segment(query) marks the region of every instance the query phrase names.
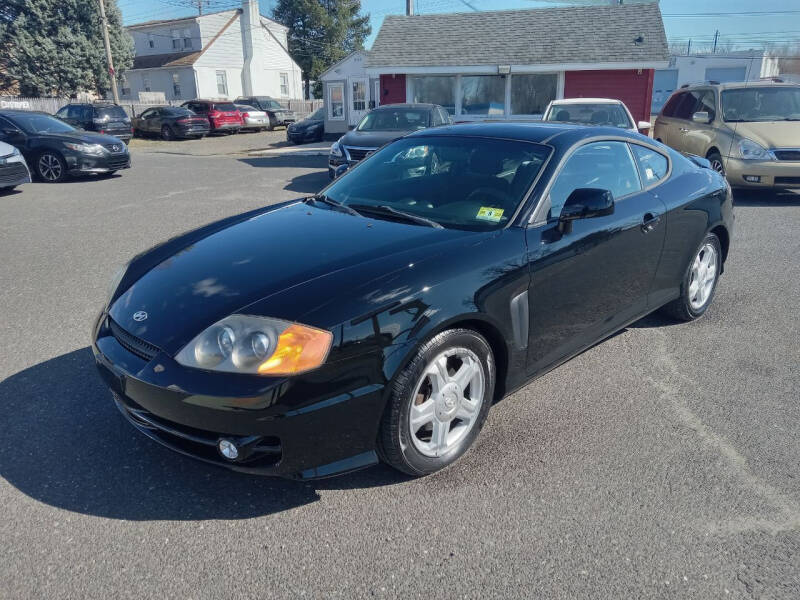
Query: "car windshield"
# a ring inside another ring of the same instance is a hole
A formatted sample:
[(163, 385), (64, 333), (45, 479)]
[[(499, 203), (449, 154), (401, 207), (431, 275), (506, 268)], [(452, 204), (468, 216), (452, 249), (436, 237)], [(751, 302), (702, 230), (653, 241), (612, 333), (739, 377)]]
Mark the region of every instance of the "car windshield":
[(547, 146), (527, 142), (473, 137), (417, 136), (398, 140), (382, 148), (335, 181), (322, 192), (328, 198), (372, 217), (379, 213), (402, 212), (438, 223), (444, 227), (480, 231), (503, 228), (512, 218), (551, 151)]
[(324, 108), (320, 108), (309, 116), (308, 119), (313, 120), (324, 120), (325, 115), (325, 111)]
[(378, 131), (391, 130), (408, 131), (422, 129), (428, 127), (429, 123), (429, 113), (427, 110), (415, 109), (383, 109), (373, 111), (364, 116), (357, 127), (357, 131)]
[(49, 133), (65, 133), (77, 131), (75, 128), (57, 118), (48, 115), (31, 113), (32, 114), (18, 114), (13, 116), (13, 122), (19, 126), (25, 132), (34, 134)]
[(724, 121), (735, 122), (792, 121), (800, 120), (800, 87), (750, 87), (746, 88), (724, 90), (721, 95), (721, 103)]
[(107, 120), (119, 120), (128, 118), (124, 110), (118, 106), (103, 106), (101, 107), (95, 107), (95, 111), (98, 119)]
[(579, 104), (554, 104), (544, 120), (598, 126), (610, 126), (622, 128), (632, 128), (633, 124), (630, 120), (625, 109), (620, 104), (602, 103), (583, 103)]

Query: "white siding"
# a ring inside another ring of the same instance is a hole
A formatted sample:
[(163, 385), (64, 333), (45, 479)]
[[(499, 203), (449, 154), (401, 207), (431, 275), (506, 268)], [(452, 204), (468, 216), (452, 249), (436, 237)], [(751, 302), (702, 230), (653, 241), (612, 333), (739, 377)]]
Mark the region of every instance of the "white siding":
[[(194, 72), (191, 68), (183, 67), (172, 69), (148, 69), (127, 71), (125, 74), (131, 93), (122, 98), (126, 100), (138, 101), (140, 92), (145, 92), (145, 79), (149, 79), (151, 92), (163, 92), (166, 100), (188, 100), (196, 97)], [(181, 94), (177, 97), (173, 92), (173, 72), (178, 74)]]
[[(221, 67), (196, 67), (196, 71), (198, 84), (198, 92), (197, 97), (207, 99), (227, 99), (231, 100), (243, 94), (241, 76), (241, 68), (234, 69)], [(227, 83), (227, 96), (218, 92), (216, 72), (219, 71), (225, 71)]]
[[(135, 55), (140, 56), (181, 52), (197, 51), (202, 48), (201, 29), (196, 19), (190, 19), (159, 25), (155, 25), (151, 27), (127, 29), (133, 38), (135, 46)], [(192, 48), (183, 48), (182, 39), (180, 49), (174, 49), (172, 45), (172, 30), (179, 30), (182, 38), (184, 29), (188, 29), (192, 40)], [(152, 38), (154, 47), (150, 49), (149, 42)]]

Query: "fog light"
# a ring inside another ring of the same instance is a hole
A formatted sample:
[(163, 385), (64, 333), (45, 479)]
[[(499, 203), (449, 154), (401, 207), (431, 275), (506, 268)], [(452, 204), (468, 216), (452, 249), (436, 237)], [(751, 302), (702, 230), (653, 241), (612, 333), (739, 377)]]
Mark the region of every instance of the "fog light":
[(744, 177), (745, 181), (753, 183), (758, 183), (762, 180), (760, 176), (750, 175), (744, 175)]
[(221, 454), (226, 458), (230, 460), (234, 460), (238, 458), (239, 454), (239, 449), (233, 441), (226, 439), (220, 439), (218, 443), (218, 449)]

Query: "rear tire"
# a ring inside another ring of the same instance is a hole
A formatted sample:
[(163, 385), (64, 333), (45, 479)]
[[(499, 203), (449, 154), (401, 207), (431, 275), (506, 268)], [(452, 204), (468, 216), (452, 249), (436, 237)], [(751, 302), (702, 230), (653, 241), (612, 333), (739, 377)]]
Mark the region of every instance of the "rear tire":
[(173, 141), (176, 137), (173, 131), (170, 126), (164, 125), (161, 129), (161, 139), (165, 141)]
[(378, 438), (378, 452), (383, 461), (398, 470), (414, 476), (423, 476), (447, 467), (467, 452), (480, 432), (492, 402), (495, 386), (495, 364), (491, 348), (484, 338), (474, 331), (465, 329), (452, 329), (440, 333), (420, 347), (412, 361), (396, 376), (389, 388), (389, 400), (383, 416)]
[(703, 240), (687, 266), (681, 285), (680, 296), (662, 308), (663, 312), (680, 321), (690, 321), (701, 318), (713, 301), (722, 266), (722, 258), (721, 245), (718, 237), (712, 233), (708, 233)]

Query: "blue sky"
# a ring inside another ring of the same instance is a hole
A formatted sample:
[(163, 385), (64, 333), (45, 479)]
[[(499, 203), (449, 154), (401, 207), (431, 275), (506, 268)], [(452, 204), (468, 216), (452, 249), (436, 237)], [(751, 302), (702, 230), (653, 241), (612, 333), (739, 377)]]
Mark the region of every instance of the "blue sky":
[[(730, 41), (741, 47), (760, 47), (764, 41), (783, 43), (793, 40), (795, 45), (800, 45), (800, 1), (794, 0), (677, 0), (660, 0), (668, 39), (685, 44), (691, 36), (693, 45), (711, 43), (715, 30), (719, 29), (721, 42)], [(188, 7), (192, 0), (117, 0), (126, 24), (155, 19), (166, 19), (194, 14), (194, 10)], [(511, 8), (538, 8), (558, 5), (557, 1), (549, 2), (542, 0), (416, 0), (416, 11), (421, 14), (437, 12), (459, 12), (470, 11), (470, 5), (480, 10), (493, 10)], [(406, 0), (362, 0), (363, 11), (370, 13), (373, 33), (366, 45), (370, 46), (386, 14), (404, 14)], [(214, 11), (239, 5), (238, 0), (206, 0)], [(274, 0), (261, 0), (261, 13), (269, 16)], [(756, 12), (773, 14), (751, 14)]]

